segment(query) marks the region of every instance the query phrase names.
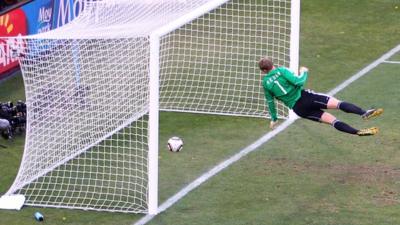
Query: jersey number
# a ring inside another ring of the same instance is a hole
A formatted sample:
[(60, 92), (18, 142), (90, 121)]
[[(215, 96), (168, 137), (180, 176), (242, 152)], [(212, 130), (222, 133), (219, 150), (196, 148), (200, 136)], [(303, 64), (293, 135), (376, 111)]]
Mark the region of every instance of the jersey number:
[(279, 82), (280, 81), (275, 80), (274, 82), (281, 90), (284, 94), (287, 94), (287, 92), (282, 86)]

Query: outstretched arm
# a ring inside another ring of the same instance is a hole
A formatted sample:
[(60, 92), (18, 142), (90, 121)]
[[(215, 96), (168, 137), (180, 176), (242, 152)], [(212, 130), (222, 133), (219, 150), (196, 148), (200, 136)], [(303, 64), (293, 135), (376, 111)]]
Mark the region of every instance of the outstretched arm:
[(273, 129), (277, 123), (277, 116), (276, 107), (275, 103), (274, 98), (270, 93), (269, 91), (265, 90), (265, 96), (269, 111), (270, 115), (271, 115), (270, 128)]
[(283, 73), (283, 76), (291, 83), (297, 86), (303, 86), (307, 80), (308, 76), (308, 68), (304, 67), (300, 67), (299, 74), (300, 72), (299, 76), (297, 76), (292, 72), (288, 70)]

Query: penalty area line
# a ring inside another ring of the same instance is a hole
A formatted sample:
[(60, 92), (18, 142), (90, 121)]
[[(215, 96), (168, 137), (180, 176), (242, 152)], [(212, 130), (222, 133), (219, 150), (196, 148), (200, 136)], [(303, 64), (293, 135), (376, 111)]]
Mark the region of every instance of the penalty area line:
[[(259, 147), (284, 130), (297, 120), (299, 118), (296, 116), (292, 116), (273, 130), (267, 133), (256, 141), (229, 158), (225, 160), (207, 172), (203, 174), (195, 180), (186, 186), (159, 206), (158, 213), (163, 212), (181, 199), (194, 189), (198, 187), (209, 179), (240, 159), (250, 153), (254, 151)], [(333, 89), (327, 94), (334, 95), (358, 79), (366, 74), (379, 65), (396, 53), (400, 51), (400, 45), (398, 45), (367, 66)], [(152, 215), (148, 214), (132, 225), (143, 225), (147, 223), (153, 219), (157, 215)]]
[(350, 84), (356, 80), (363, 76), (370, 71), (376, 67), (380, 64), (385, 62), (388, 59), (395, 54), (400, 51), (400, 44), (398, 45), (384, 54), (379, 58), (370, 64), (365, 67), (357, 73), (353, 75), (353, 76), (346, 80), (335, 88), (331, 90), (328, 94), (329, 95), (334, 95), (338, 93), (338, 92), (342, 90)]
[(400, 64), (400, 61), (393, 61), (385, 60), (384, 63), (393, 64)]

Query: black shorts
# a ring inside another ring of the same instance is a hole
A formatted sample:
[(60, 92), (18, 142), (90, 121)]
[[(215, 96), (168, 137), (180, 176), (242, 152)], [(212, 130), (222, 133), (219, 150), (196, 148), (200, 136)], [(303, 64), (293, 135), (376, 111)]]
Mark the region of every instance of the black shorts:
[(300, 99), (294, 104), (293, 110), (298, 116), (315, 121), (320, 121), (321, 117), (324, 112), (322, 109), (327, 109), (327, 104), (330, 98), (330, 96), (324, 94), (318, 93), (316, 93), (310, 90), (302, 90)]

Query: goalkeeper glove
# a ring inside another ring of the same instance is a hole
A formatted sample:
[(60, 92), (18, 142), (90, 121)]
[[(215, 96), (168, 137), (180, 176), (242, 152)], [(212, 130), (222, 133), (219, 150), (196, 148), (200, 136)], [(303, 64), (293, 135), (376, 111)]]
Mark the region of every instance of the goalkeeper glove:
[(305, 72), (308, 72), (308, 68), (306, 67), (302, 67), (304, 66), (300, 67), (299, 72), (301, 74)]

